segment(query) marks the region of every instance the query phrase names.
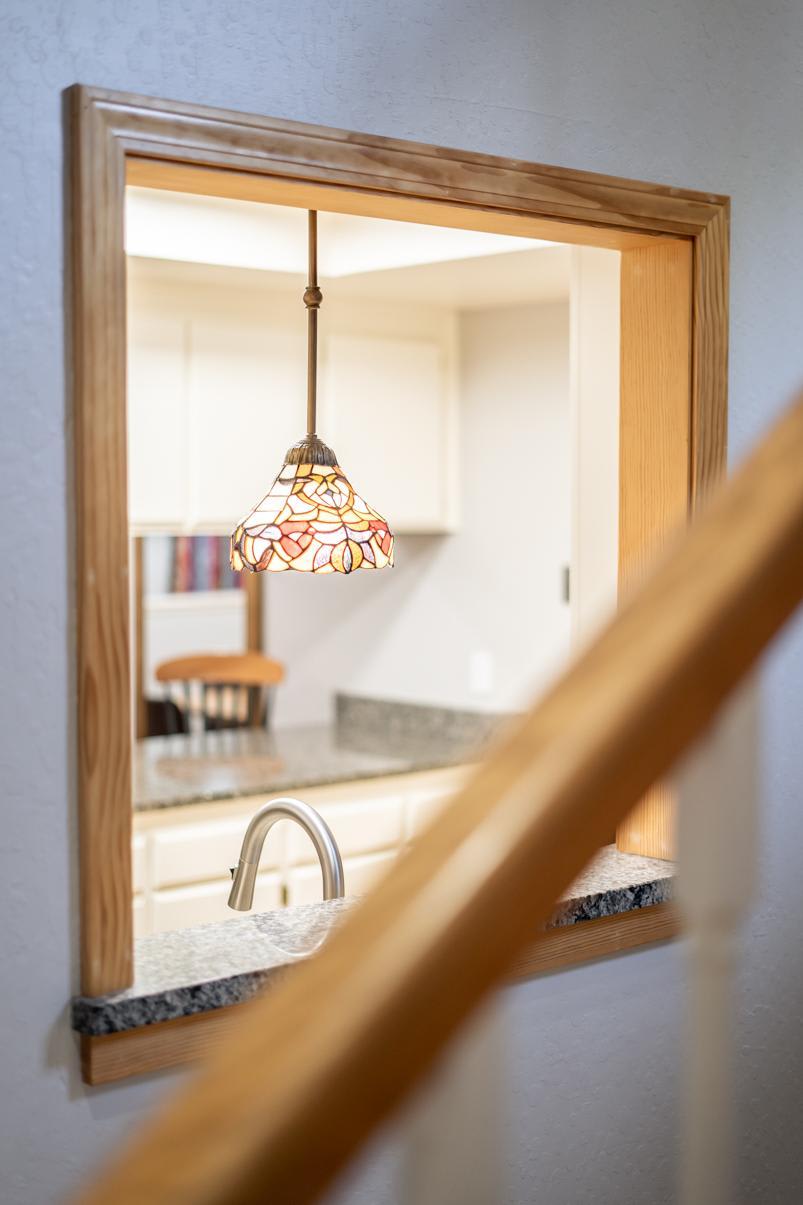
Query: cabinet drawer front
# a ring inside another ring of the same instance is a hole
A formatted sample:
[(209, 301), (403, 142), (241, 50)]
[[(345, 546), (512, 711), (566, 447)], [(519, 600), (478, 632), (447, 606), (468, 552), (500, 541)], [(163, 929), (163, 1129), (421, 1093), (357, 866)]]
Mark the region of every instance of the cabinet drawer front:
[[(243, 837), (250, 817), (241, 815), (235, 818), (184, 825), (155, 830), (151, 835), (153, 887), (159, 887), (222, 879), (238, 860)], [(260, 865), (269, 870), (279, 867), (281, 851), (281, 836), (278, 826), (268, 835)]]
[(133, 901), (133, 927), (135, 939), (145, 936), (150, 932), (150, 927), (148, 915), (147, 902), (144, 895), (140, 894), (134, 896)]
[[(168, 931), (213, 922), (220, 922), (245, 915), (228, 908), (227, 903), (231, 885), (230, 880), (221, 880), (217, 882), (155, 891), (152, 898), (152, 932)], [(258, 875), (254, 896), (254, 911), (267, 911), (279, 907), (281, 902), (281, 887), (279, 875), (274, 873)]]
[[(396, 852), (385, 852), (357, 858), (346, 859), (344, 863), (345, 886), (346, 896), (361, 895), (368, 891), (388, 869), (395, 859)], [(290, 871), (288, 877), (288, 902), (291, 906), (317, 902), (322, 899), (322, 878), (319, 866), (297, 867)]]
[(413, 838), (429, 825), (448, 802), (454, 794), (454, 788), (445, 786), (416, 792), (410, 795), (407, 806), (408, 810), (408, 835)]
[(371, 889), (387, 872), (397, 857), (397, 852), (393, 851), (348, 860), (345, 867), (345, 883), (347, 895), (362, 895)]
[(132, 841), (132, 889), (136, 893), (144, 890), (147, 882), (147, 842), (144, 834), (135, 834)]
[[(342, 857), (397, 848), (403, 839), (403, 799), (401, 794), (382, 799), (317, 805), (318, 810), (333, 832)], [(296, 825), (287, 827), (287, 857), (289, 866), (318, 861), (310, 838)]]

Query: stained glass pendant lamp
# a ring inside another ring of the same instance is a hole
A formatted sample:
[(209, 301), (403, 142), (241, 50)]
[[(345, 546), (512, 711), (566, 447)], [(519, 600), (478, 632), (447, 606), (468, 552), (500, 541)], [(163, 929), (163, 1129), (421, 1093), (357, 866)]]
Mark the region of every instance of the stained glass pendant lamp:
[(335, 453), (316, 435), (317, 315), (323, 297), (317, 282), (317, 212), (309, 211), (309, 283), (303, 297), (308, 316), (307, 436), (288, 450), (284, 464), (266, 496), (237, 527), (231, 538), (231, 567), (236, 570), (284, 572), (294, 570), (316, 573), (349, 573), (361, 568), (381, 568), (393, 564), (393, 537), (385, 520), (364, 501), (338, 465)]

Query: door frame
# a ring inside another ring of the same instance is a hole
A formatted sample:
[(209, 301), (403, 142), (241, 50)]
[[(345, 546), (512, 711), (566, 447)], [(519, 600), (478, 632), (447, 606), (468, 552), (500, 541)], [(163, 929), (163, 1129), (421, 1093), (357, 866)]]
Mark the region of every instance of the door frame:
[(129, 639), (129, 551), (126, 480), (126, 279), (124, 245), (124, 200), (126, 183), (508, 233), (616, 249), (622, 252), (620, 447), (620, 578), (629, 578), (670, 529), (689, 514), (726, 470), (729, 198), (534, 163), (76, 85), (70, 91), (70, 238), (72, 385), (76, 496), (75, 553), (77, 588), (78, 780), (80, 837), (81, 991), (90, 996), (122, 990), (133, 980), (131, 753), (132, 739)]

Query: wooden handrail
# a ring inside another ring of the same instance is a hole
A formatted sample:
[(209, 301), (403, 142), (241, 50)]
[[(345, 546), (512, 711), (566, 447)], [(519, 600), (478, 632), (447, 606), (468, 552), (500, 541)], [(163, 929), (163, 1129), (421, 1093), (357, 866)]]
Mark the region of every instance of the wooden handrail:
[(719, 706), (803, 596), (803, 398), (776, 427), (594, 644), (495, 750), (445, 812), (316, 956), (243, 1010), (243, 1019), (191, 1081), (149, 1121), (139, 1136), (81, 1199), (88, 1205), (234, 1205), (311, 1201), (429, 1065), (437, 1052), (486, 993), (502, 980), (512, 960), (561, 893), (645, 790), (705, 728)]

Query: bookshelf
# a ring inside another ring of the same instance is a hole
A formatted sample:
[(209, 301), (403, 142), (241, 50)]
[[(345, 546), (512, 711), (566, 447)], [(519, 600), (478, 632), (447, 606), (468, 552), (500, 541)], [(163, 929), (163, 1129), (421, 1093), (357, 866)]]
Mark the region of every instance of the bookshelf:
[[(160, 662), (174, 657), (203, 651), (238, 652), (245, 650), (262, 651), (262, 630), (263, 584), (261, 575), (236, 575), (229, 571), (222, 558), (229, 541), (217, 538), (215, 571), (208, 555), (194, 565), (191, 553), (210, 539), (206, 536), (190, 538), (151, 534), (135, 536), (132, 541), (133, 591), (132, 605), (133, 709), (138, 737), (147, 736), (147, 698), (162, 698), (163, 692), (154, 678), (155, 668)], [(175, 554), (177, 546), (183, 549), (183, 564), (177, 573)]]

